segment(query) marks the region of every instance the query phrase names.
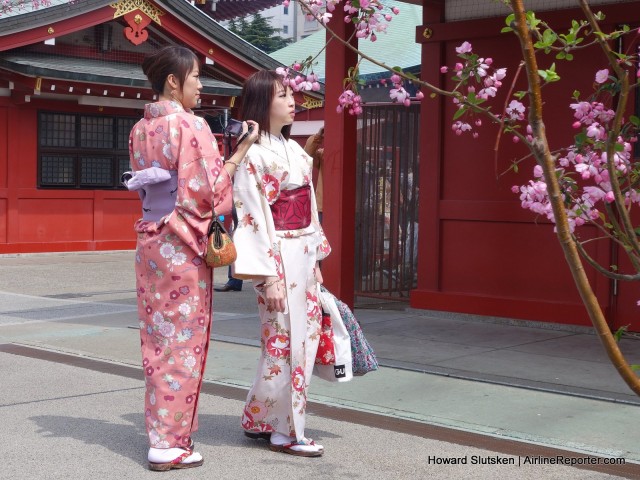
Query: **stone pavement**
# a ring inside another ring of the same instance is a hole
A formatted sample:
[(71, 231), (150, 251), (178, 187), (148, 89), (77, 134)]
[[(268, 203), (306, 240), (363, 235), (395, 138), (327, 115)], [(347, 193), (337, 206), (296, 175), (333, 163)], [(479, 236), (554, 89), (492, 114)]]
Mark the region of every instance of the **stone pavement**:
[[(258, 325), (252, 288), (248, 282), (242, 292), (216, 293), (214, 333), (202, 405), (201, 428), (195, 438), (207, 462), (202, 468), (170, 474), (185, 478), (214, 474), (221, 478), (298, 478), (306, 473), (322, 478), (418, 478), (493, 478), (497, 472), (510, 478), (609, 478), (606, 473), (640, 479), (640, 431), (636, 426), (639, 403), (608, 363), (600, 345), (588, 329), (556, 330), (532, 323), (525, 326), (503, 319), (485, 319), (425, 311), (356, 309), (356, 315), (385, 368), (339, 386), (315, 379), (311, 387), (310, 434), (324, 444), (327, 452), (322, 459), (298, 459), (269, 452), (263, 444), (247, 441), (239, 432), (239, 413), (257, 362)], [(8, 424), (8, 465), (0, 473), (0, 478), (111, 478), (152, 475), (143, 469), (146, 446), (141, 415), (142, 389), (139, 358), (132, 252), (79, 253), (0, 256), (0, 363), (4, 368), (0, 409)], [(625, 460), (625, 467), (595, 466), (580, 469), (557, 465), (517, 465), (525, 459), (556, 455)], [(640, 342), (634, 337), (622, 339), (622, 346), (633, 363), (640, 363)], [(472, 464), (511, 457), (516, 465)], [(467, 458), (467, 465), (441, 465), (450, 457)], [(226, 271), (216, 271), (216, 283), (224, 283)]]

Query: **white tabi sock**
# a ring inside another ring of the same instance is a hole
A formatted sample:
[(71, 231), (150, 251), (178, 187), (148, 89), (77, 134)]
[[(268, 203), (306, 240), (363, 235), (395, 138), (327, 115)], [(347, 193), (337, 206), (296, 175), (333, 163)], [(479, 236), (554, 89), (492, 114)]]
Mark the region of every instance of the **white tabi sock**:
[[(179, 448), (167, 448), (163, 449), (157, 448), (150, 448), (148, 454), (148, 461), (152, 463), (168, 463), (185, 453), (186, 450)], [(201, 461), (202, 457), (200, 453), (194, 452), (189, 456), (181, 461), (186, 464)]]

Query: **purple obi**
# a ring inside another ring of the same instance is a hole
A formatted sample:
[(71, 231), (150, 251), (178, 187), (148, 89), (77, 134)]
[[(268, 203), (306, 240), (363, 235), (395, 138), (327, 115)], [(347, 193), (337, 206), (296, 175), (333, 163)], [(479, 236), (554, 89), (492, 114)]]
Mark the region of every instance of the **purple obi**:
[(152, 167), (134, 172), (125, 172), (122, 177), (122, 182), (127, 189), (131, 191), (137, 191), (142, 201), (143, 220), (156, 222), (173, 211), (175, 207), (178, 183), (177, 171), (173, 170), (168, 170), (157, 167)]

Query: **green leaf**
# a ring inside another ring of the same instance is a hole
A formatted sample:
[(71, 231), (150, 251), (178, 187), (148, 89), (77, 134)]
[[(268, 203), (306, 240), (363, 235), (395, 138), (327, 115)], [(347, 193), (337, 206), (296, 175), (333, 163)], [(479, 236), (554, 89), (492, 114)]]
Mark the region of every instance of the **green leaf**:
[(554, 62), (549, 69), (545, 70), (539, 70), (538, 73), (542, 79), (549, 83), (556, 82), (560, 80), (560, 76), (556, 73), (555, 68), (556, 70), (556, 65)]
[(628, 366), (632, 369), (630, 370), (636, 371), (640, 371), (640, 365), (636, 364), (632, 364)]
[(512, 13), (505, 18), (505, 23), (507, 26), (511, 26), (511, 25), (515, 20), (515, 14)]
[(453, 120), (456, 120), (463, 116), (467, 111), (467, 108), (465, 107), (458, 109), (453, 116)]
[(626, 331), (628, 326), (621, 326), (614, 334), (614, 340), (617, 342), (619, 342), (622, 336)]
[(640, 127), (640, 118), (634, 115), (630, 116), (629, 120), (634, 126), (639, 127)]
[(419, 78), (410, 72), (404, 72), (404, 75), (410, 79), (415, 80), (419, 80)]

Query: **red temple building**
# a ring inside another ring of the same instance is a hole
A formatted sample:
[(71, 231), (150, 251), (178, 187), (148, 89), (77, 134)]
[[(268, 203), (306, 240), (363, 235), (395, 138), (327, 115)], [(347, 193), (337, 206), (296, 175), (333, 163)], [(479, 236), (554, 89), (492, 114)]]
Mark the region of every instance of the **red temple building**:
[[(144, 55), (166, 45), (175, 44), (187, 46), (197, 52), (204, 66), (202, 101), (197, 113), (208, 119), (214, 131), (220, 131), (227, 117), (236, 113), (243, 80), (257, 69), (275, 69), (281, 65), (218, 24), (214, 19), (223, 20), (238, 14), (247, 14), (276, 5), (276, 0), (246, 2), (216, 1), (214, 11), (210, 2), (132, 0), (112, 0), (52, 1), (35, 9), (30, 2), (19, 0), (0, 7), (0, 253), (122, 249), (134, 248), (135, 238), (131, 228), (140, 211), (139, 197), (121, 188), (119, 175), (128, 168), (128, 133), (134, 122), (141, 117), (144, 104), (153, 100), (153, 93), (140, 68)], [(321, 106), (321, 99), (300, 96), (301, 101)], [(300, 105), (304, 122), (306, 108)]]
[[(323, 264), (324, 278), (333, 292), (351, 304), (356, 296), (408, 301), (414, 308), (585, 326), (590, 324), (550, 223), (522, 209), (510, 186), (527, 183), (532, 168), (501, 175), (523, 152), (519, 146), (503, 140), (497, 157), (494, 153), (495, 133), (490, 127), (476, 140), (457, 137), (450, 127), (455, 106), (441, 98), (426, 98), (408, 108), (389, 104), (379, 90), (371, 87), (363, 116), (357, 118), (335, 112), (347, 69), (356, 63), (355, 53), (334, 41), (327, 46), (325, 109), (320, 96), (300, 97), (300, 139), (313, 132), (321, 119), (325, 123), (324, 194), (324, 226), (334, 252)], [(216, 20), (231, 18), (240, 7), (246, 15), (279, 2), (252, 2), (164, 0), (74, 1), (52, 0), (47, 8), (0, 13), (0, 253), (125, 249), (134, 248), (132, 225), (139, 216), (139, 198), (119, 187), (119, 173), (128, 167), (127, 137), (130, 127), (140, 116), (142, 105), (154, 98), (138, 66), (145, 54), (170, 43), (187, 45), (199, 54), (205, 66), (201, 109), (215, 129), (225, 115), (234, 115), (243, 79), (257, 69), (276, 68), (280, 64), (220, 26)], [(514, 72), (521, 56), (517, 39), (500, 33), (506, 15), (499, 2), (456, 0), (411, 0), (422, 7), (422, 24), (407, 34), (407, 44), (420, 44), (422, 61), (416, 73), (432, 84), (445, 88), (453, 86), (439, 67), (456, 63), (455, 47), (466, 40), (479, 52)], [(573, 90), (590, 90), (594, 72), (603, 67), (589, 50), (561, 65), (563, 81), (545, 90), (545, 117), (551, 143), (564, 146), (572, 143), (570, 100)], [(589, 270), (590, 279), (613, 329), (626, 325), (640, 332), (637, 302), (640, 290), (635, 283), (615, 283)], [(592, 1), (606, 14), (605, 29), (621, 24), (640, 26), (640, 12), (635, 1)], [(569, 0), (530, 5), (558, 29), (582, 15)], [(612, 242), (600, 241), (589, 245), (589, 253), (603, 264), (617, 264), (620, 254)], [(336, 8), (331, 25), (346, 40), (352, 32)], [(638, 36), (627, 36), (622, 47), (638, 49)], [(586, 227), (583, 236), (596, 235)]]
[[(522, 166), (519, 174), (502, 174), (525, 150), (503, 139), (497, 158), (494, 152), (497, 131), (488, 127), (478, 139), (457, 137), (450, 127), (456, 106), (440, 97), (429, 98), (428, 91), (419, 106), (417, 122), (403, 106), (368, 116), (368, 109), (389, 107), (367, 106), (360, 120), (334, 112), (346, 70), (358, 60), (353, 52), (332, 41), (325, 54), (332, 62), (326, 73), (326, 123), (325, 172), (335, 185), (324, 201), (324, 226), (334, 252), (323, 264), (323, 275), (340, 297), (350, 301), (355, 293), (390, 298), (409, 295), (410, 305), (415, 308), (586, 326), (589, 321), (550, 223), (521, 208), (519, 198), (511, 192), (511, 186), (527, 183), (534, 165)], [(516, 36), (500, 34), (508, 11), (498, 2), (451, 0), (416, 0), (407, 2), (422, 5), (423, 24), (417, 27), (413, 38), (406, 40), (422, 45), (421, 78), (445, 89), (454, 87), (439, 67), (458, 62), (455, 48), (465, 41), (472, 42), (474, 51), (515, 73), (521, 54)], [(566, 146), (573, 143), (572, 112), (568, 107), (574, 90), (591, 91), (595, 72), (606, 65), (599, 51), (589, 50), (577, 53), (573, 62), (558, 63), (563, 81), (545, 89), (545, 125), (552, 145)], [(588, 268), (587, 273), (613, 330), (628, 325), (630, 330), (640, 331), (640, 317), (637, 304), (640, 294), (637, 282), (612, 282)], [(640, 25), (640, 12), (636, 1), (593, 1), (594, 8), (607, 14), (602, 26), (606, 31), (624, 23), (636, 28)], [(582, 18), (582, 13), (572, 1), (531, 2), (526, 4), (557, 29), (568, 28), (573, 18)], [(603, 265), (624, 265), (614, 242), (600, 241), (590, 244), (587, 251)], [(352, 32), (336, 9), (332, 23), (345, 40)], [(623, 51), (638, 51), (638, 35), (628, 35), (619, 46)], [(407, 259), (407, 246), (416, 237), (409, 254), (416, 257), (414, 270)], [(366, 213), (367, 197), (373, 196), (374, 214)], [(580, 233), (585, 238), (596, 236), (595, 229), (586, 228)], [(372, 165), (377, 182), (365, 179), (372, 174), (362, 165)], [(417, 208), (407, 222), (406, 208)], [(637, 88), (634, 93), (637, 111), (639, 101)], [(413, 177), (413, 186), (403, 179)], [(419, 235), (407, 234), (419, 229)]]

